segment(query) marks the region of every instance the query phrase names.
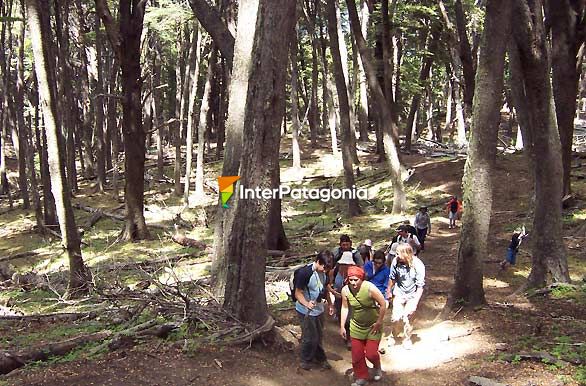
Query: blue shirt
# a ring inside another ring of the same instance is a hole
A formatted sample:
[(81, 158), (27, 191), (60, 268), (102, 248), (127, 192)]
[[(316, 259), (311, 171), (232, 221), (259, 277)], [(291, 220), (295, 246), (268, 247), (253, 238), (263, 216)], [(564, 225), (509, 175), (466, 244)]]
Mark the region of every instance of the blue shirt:
[[(304, 270), (303, 274), (299, 275), (295, 286), (303, 291), (304, 296), (307, 301), (315, 301), (324, 289), (326, 282), (326, 278), (325, 273), (315, 271), (314, 269), (313, 262), (307, 266), (311, 266), (311, 270)], [(319, 301), (309, 313), (309, 316), (320, 316), (324, 311), (324, 303)], [(308, 309), (298, 301), (296, 301), (295, 306), (296, 311), (304, 315), (307, 314)], [(301, 283), (307, 283), (306, 287)], [(309, 276), (309, 281), (307, 281), (307, 276)]]
[(387, 289), (390, 273), (390, 268), (384, 263), (376, 272), (374, 264), (372, 260), (369, 261), (364, 264), (364, 270), (366, 274), (366, 280), (372, 283), (380, 290), (382, 294), (386, 297), (385, 293)]
[(414, 255), (412, 266), (410, 267), (405, 264), (399, 263), (398, 264), (396, 256), (392, 261), (391, 265), (389, 278), (396, 283), (393, 290), (393, 294), (396, 296), (407, 295), (413, 295), (417, 290), (425, 285), (425, 267), (422, 261)]

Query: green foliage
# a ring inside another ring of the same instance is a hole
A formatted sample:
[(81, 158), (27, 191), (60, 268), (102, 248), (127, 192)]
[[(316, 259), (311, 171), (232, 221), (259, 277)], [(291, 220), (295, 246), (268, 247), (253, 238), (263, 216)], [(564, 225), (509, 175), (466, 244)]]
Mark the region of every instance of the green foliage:
[(578, 368), (575, 372), (573, 377), (574, 379), (579, 385), (584, 386), (586, 385), (586, 365), (582, 365), (578, 367)]
[(178, 33), (184, 23), (193, 18), (193, 12), (189, 8), (182, 4), (169, 0), (160, 0), (156, 6), (149, 5), (146, 9), (144, 19), (144, 26), (152, 33), (159, 37), (162, 43), (169, 48), (174, 55), (176, 55), (175, 44), (178, 38)]

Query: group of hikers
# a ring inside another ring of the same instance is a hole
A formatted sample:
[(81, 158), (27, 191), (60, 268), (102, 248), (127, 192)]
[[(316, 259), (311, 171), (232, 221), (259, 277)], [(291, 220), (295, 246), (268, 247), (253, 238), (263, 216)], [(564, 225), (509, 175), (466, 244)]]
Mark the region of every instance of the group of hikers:
[[(367, 240), (354, 250), (352, 240), (348, 235), (342, 235), (337, 248), (319, 252), (313, 262), (298, 269), (293, 277), (293, 291), (296, 301), (295, 308), (299, 316), (302, 329), (301, 350), (301, 369), (308, 370), (316, 366), (326, 369), (330, 368), (322, 343), (323, 331), (323, 314), (327, 312), (340, 326), (340, 335), (351, 352), (355, 386), (366, 385), (370, 379), (377, 381), (382, 377), (380, 355), (387, 352), (380, 344), (383, 335), (383, 320), (387, 309), (392, 305), (391, 318), (392, 329), (388, 347), (392, 347), (402, 331), (402, 344), (407, 350), (412, 346), (411, 335), (413, 330), (411, 319), (417, 309), (425, 283), (425, 266), (417, 256), (424, 248), (425, 239), (431, 230), (431, 222), (426, 208), (422, 207), (418, 212), (413, 225), (404, 222), (396, 230), (396, 235), (385, 249), (374, 250), (372, 240)], [(366, 359), (374, 366), (369, 372)]]
[[(389, 348), (394, 346), (398, 338), (402, 335), (402, 345), (406, 350), (412, 347), (412, 318), (418, 307), (425, 284), (425, 265), (418, 256), (424, 251), (426, 238), (431, 232), (431, 221), (427, 207), (423, 206), (418, 209), (412, 225), (408, 219), (396, 228), (396, 234), (384, 249), (374, 250), (372, 240), (365, 240), (357, 249), (353, 249), (352, 240), (348, 235), (341, 235), (339, 244), (333, 251), (323, 250), (317, 254), (313, 262), (296, 270), (291, 285), (296, 309), (302, 328), (301, 351), (301, 369), (308, 370), (316, 366), (326, 369), (331, 369), (323, 347), (323, 316), (326, 311), (339, 325), (339, 333), (351, 353), (354, 378), (353, 386), (364, 386), (371, 380), (378, 381), (382, 376), (380, 355), (387, 352), (380, 344), (383, 334), (383, 320), (387, 309), (391, 308), (391, 332), (387, 339)], [(505, 259), (500, 265), (501, 269), (515, 264), (517, 252), (520, 244), (527, 235), (524, 227), (514, 231)], [(462, 212), (462, 202), (453, 195), (445, 207), (450, 229), (455, 228)], [(366, 359), (374, 366), (369, 370)]]

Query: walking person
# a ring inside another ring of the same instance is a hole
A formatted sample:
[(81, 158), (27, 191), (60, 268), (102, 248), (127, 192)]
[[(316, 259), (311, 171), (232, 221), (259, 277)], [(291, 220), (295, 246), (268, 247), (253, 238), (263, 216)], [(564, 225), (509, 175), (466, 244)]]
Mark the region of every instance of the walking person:
[[(403, 322), (403, 329), (404, 337), (403, 346), (408, 349), (412, 346), (411, 335), (413, 329), (410, 319), (416, 310), (420, 299), (422, 295), (425, 282), (425, 267), (422, 261), (418, 257), (414, 255), (412, 247), (408, 244), (400, 244), (397, 248), (395, 257), (391, 264), (389, 286), (387, 290), (387, 298), (392, 298), (393, 309), (392, 310), (391, 321), (393, 324), (393, 335), (396, 339), (399, 333), (398, 328), (400, 323)], [(391, 338), (389, 343), (394, 344), (394, 340)]]
[(508, 246), (506, 258), (500, 264), (501, 270), (505, 270), (508, 265), (516, 265), (516, 257), (520, 246), (524, 238), (528, 236), (528, 232), (527, 234), (524, 225), (521, 229), (517, 229), (513, 232), (509, 246)]
[(425, 248), (425, 240), (427, 235), (431, 233), (431, 223), (430, 218), (427, 207), (421, 206), (415, 217), (414, 224), (421, 247), (420, 249), (422, 252)]
[(349, 315), (349, 307), (353, 308), (350, 320), (350, 335), (352, 343), (352, 364), (355, 380), (351, 386), (363, 386), (368, 383), (369, 375), (366, 359), (373, 364), (373, 380), (377, 381), (382, 378), (380, 356), (378, 351), (380, 341), (382, 337), (382, 325), (386, 308), (386, 303), (382, 294), (376, 286), (365, 280), (365, 272), (361, 267), (351, 266), (348, 270), (348, 284), (342, 290), (342, 310), (340, 322), (340, 335), (346, 339), (347, 333), (344, 325)]
[(333, 264), (333, 256), (330, 251), (325, 250), (317, 254), (314, 262), (301, 268), (295, 276), (294, 283), (295, 288), (294, 292), (296, 301), (295, 306), (301, 325), (302, 330), (301, 349), (301, 362), (300, 367), (305, 370), (309, 370), (316, 364), (325, 369), (331, 369), (331, 365), (328, 363), (323, 346), (323, 321), (322, 315), (325, 310), (324, 300), (327, 301), (326, 290), (326, 272), (330, 270)]
[(458, 217), (458, 212), (461, 211), (460, 208), (460, 204), (457, 198), (457, 196), (452, 196), (448, 202), (446, 206), (446, 208), (448, 213), (449, 223), (449, 228), (451, 229), (456, 227), (456, 221)]
[[(330, 293), (334, 296), (335, 320), (339, 321), (341, 317), (342, 299), (341, 291), (346, 284), (347, 284), (348, 272), (349, 267), (356, 265), (353, 259), (352, 252), (346, 251), (337, 263), (334, 269), (329, 272), (328, 289)], [(349, 333), (345, 341), (346, 347), (349, 351), (351, 348), (351, 343)], [(349, 324), (350, 320), (348, 319), (345, 326), (346, 330), (349, 331)]]

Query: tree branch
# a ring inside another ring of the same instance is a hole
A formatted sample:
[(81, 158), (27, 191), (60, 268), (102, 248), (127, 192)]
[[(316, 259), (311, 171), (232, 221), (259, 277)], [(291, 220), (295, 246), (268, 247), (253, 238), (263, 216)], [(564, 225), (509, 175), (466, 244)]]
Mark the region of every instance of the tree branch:
[(119, 34), (119, 30), (118, 23), (114, 19), (108, 7), (106, 0), (95, 0), (96, 10), (101, 18), (107, 33), (109, 40), (112, 45), (118, 59), (120, 58), (121, 52), (121, 39)]
[(202, 26), (212, 37), (214, 42), (227, 62), (229, 68), (231, 68), (234, 54), (234, 45), (235, 39), (230, 32), (225, 24), (222, 20), (219, 13), (215, 8), (208, 4), (206, 0), (190, 0), (190, 5), (195, 15)]

